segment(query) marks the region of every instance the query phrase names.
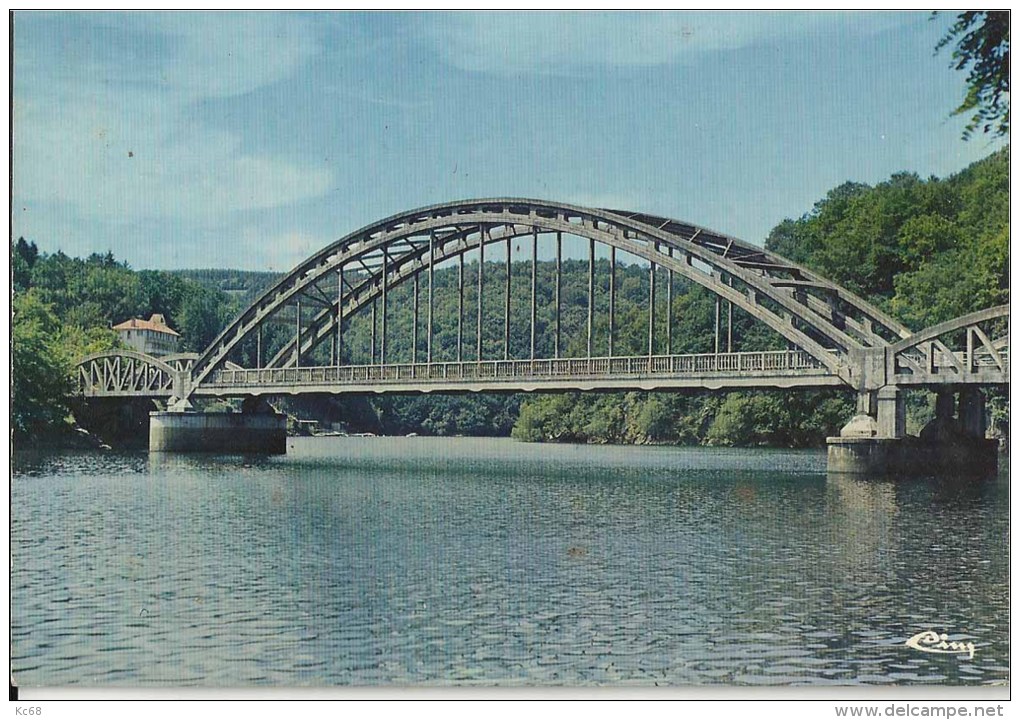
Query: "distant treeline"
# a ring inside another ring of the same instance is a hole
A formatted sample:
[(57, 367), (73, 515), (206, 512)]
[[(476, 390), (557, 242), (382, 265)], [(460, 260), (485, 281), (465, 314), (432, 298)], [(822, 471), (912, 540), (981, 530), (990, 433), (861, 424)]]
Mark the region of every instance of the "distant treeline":
[(227, 269), (190, 269), (169, 271), (173, 275), (183, 279), (192, 281), (209, 289), (221, 291), (235, 298), (246, 305), (267, 289), (281, 277), (281, 273), (261, 271), (251, 271)]

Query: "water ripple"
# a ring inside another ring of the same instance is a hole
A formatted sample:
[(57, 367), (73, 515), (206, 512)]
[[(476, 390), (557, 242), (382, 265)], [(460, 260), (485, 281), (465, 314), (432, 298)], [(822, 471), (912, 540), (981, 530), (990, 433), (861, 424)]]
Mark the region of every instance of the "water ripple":
[[(961, 484), (950, 479), (872, 483), (824, 475), (820, 454), (670, 448), (590, 448), (531, 446), (509, 441), (410, 439), (299, 439), (288, 457), (261, 460), (184, 458), (160, 464), (141, 454), (77, 454), (21, 459), (12, 482), (12, 666), (21, 685), (167, 686), (312, 685), (850, 685), (1003, 684), (1008, 682), (1008, 509), (1006, 480)], [(904, 646), (906, 639), (928, 628), (975, 642), (975, 658), (923, 654)]]

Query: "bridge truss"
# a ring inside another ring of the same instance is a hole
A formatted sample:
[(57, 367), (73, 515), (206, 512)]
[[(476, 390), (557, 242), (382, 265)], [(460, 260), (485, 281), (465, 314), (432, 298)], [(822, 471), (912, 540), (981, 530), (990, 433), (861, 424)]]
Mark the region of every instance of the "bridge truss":
[[(193, 395), (247, 395), (314, 392), (404, 392), (548, 390), (844, 386), (868, 393), (890, 385), (999, 384), (1008, 382), (1008, 309), (998, 307), (916, 334), (850, 292), (776, 254), (704, 228), (655, 215), (518, 199), (490, 199), (437, 205), (386, 218), (330, 244), (285, 275), (232, 321), (201, 354), (156, 360), (119, 350), (114, 356), (85, 358), (78, 374), (85, 395), (150, 394), (184, 399)], [(675, 355), (673, 298), (675, 277), (703, 287), (715, 297), (713, 345), (708, 353)], [(646, 353), (621, 352), (618, 317), (619, 267), (626, 259), (648, 269)], [(579, 337), (564, 337), (563, 243), (579, 241), (587, 250), (587, 303)], [(733, 334), (733, 310), (745, 313), (784, 338), (789, 349), (781, 351), (743, 350)], [(392, 298), (406, 285), (402, 298), (411, 304), (410, 352), (395, 350), (389, 321)], [(554, 268), (550, 323), (539, 323), (538, 269), (542, 259)], [(355, 358), (349, 335), (355, 322), (371, 316), (367, 357)], [(440, 357), (437, 326), (456, 328), (455, 357)], [(521, 293), (522, 279), (530, 316), (523, 326), (512, 318), (511, 298)], [(502, 317), (497, 329), (482, 305), (492, 301), (495, 283)], [(456, 268), (456, 284), (437, 284), (436, 269)], [(609, 283), (598, 308), (596, 281)], [(596, 264), (608, 262), (608, 278), (597, 277)], [(665, 319), (656, 315), (665, 291)], [(440, 308), (456, 308), (452, 318), (441, 316)]]

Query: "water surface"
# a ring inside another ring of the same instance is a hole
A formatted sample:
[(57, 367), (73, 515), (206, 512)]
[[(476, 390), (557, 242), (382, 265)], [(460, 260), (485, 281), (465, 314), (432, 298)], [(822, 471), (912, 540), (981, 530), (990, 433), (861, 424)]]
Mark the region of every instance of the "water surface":
[[(93, 453), (16, 457), (12, 489), (12, 646), (14, 678), (23, 686), (576, 685), (1005, 684), (1008, 680), (1008, 484), (1006, 475), (980, 482), (945, 477), (893, 482), (826, 476), (824, 452), (534, 445), (504, 440), (413, 438), (297, 438), (285, 457), (255, 458)], [(920, 653), (903, 643), (926, 628), (975, 643), (975, 657)]]

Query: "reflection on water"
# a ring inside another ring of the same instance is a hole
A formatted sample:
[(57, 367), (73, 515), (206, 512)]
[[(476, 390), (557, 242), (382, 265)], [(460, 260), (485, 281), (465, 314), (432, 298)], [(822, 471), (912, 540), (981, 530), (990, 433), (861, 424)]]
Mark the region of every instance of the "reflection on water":
[[(13, 673), (21, 685), (164, 685), (569, 684), (1001, 684), (1008, 681), (1008, 506), (1006, 473), (982, 483), (945, 478), (891, 482), (825, 475), (824, 453), (808, 452), (528, 445), (504, 440), (401, 438), (294, 438), (286, 457), (258, 458), (88, 453), (18, 457), (12, 488)], [(975, 658), (928, 654), (904, 646), (909, 637), (929, 627), (976, 644)]]

